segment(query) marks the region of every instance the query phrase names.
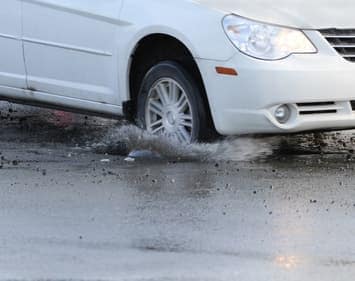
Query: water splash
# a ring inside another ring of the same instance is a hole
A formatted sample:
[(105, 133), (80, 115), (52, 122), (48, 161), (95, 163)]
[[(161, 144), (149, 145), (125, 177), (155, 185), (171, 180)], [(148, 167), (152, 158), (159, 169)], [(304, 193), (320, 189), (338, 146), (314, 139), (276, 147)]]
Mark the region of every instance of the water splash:
[(253, 159), (269, 155), (273, 152), (272, 143), (268, 140), (242, 137), (240, 138), (229, 138), (213, 143), (182, 145), (175, 140), (165, 137), (152, 135), (134, 126), (122, 126), (108, 131), (106, 135), (100, 142), (95, 144), (94, 148), (101, 153), (105, 153), (119, 155), (126, 155), (130, 152), (135, 151), (150, 151), (154, 154), (166, 159), (172, 159), (196, 161), (248, 161)]

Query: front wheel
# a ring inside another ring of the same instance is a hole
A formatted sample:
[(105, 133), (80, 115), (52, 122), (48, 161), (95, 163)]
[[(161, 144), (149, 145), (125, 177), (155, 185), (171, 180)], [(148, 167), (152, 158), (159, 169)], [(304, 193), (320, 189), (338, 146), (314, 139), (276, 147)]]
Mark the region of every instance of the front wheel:
[(158, 63), (148, 71), (143, 80), (140, 92), (138, 96), (138, 102), (137, 115), (138, 121), (148, 132), (158, 135), (164, 135), (173, 138), (182, 143), (191, 143), (205, 139), (208, 131), (209, 124), (203, 100), (201, 91), (195, 81), (185, 69), (177, 63), (169, 61)]

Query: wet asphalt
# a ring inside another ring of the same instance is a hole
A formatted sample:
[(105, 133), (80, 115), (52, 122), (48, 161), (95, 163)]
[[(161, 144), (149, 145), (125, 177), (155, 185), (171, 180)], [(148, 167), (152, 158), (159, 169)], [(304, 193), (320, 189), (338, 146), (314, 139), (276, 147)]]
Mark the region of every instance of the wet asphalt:
[(123, 122), (13, 105), (0, 101), (0, 280), (114, 280), (155, 281), (186, 280), (298, 281), (302, 280), (351, 281), (355, 279), (355, 132), (348, 132), (266, 137), (230, 138), (215, 143), (182, 148), (170, 142), (148, 136)]

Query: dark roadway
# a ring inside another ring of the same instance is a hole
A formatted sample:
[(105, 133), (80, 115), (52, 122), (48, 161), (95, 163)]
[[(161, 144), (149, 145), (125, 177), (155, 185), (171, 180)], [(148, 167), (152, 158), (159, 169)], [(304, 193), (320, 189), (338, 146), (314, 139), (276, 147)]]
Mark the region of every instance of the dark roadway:
[[(354, 281), (355, 274), (355, 160), (352, 142), (353, 132), (313, 135), (264, 138), (237, 138), (224, 140), (214, 144), (200, 145), (184, 148), (142, 134), (131, 127), (119, 125), (114, 121), (0, 103), (0, 280), (119, 280), (162, 281), (179, 280), (308, 281)], [(139, 158), (126, 158), (128, 152), (135, 149), (154, 150), (156, 154), (134, 153)]]

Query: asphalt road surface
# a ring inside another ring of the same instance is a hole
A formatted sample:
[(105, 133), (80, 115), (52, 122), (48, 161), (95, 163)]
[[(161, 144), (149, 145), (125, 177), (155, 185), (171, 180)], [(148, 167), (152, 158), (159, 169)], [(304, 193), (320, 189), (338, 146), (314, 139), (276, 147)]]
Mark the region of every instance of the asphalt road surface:
[(165, 140), (148, 136), (121, 122), (0, 103), (0, 280), (30, 280), (175, 281), (199, 280), (254, 281), (355, 281), (355, 161), (353, 132), (261, 138), (253, 137), (228, 139), (212, 144), (182, 147)]

